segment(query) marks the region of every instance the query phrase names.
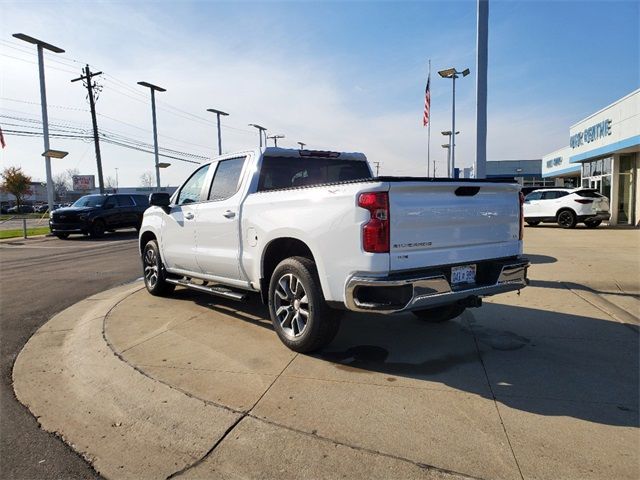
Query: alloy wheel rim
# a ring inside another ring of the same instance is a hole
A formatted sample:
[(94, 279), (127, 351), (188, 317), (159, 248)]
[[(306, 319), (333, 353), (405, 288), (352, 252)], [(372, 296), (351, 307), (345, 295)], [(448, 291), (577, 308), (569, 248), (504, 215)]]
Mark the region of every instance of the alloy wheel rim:
[(158, 272), (157, 257), (155, 251), (151, 248), (146, 250), (144, 258), (144, 272), (145, 280), (151, 289), (155, 286), (158, 280)]
[(275, 314), (284, 334), (290, 338), (298, 338), (304, 333), (307, 327), (310, 313), (309, 308), (309, 299), (302, 283), (293, 273), (288, 273), (281, 276), (277, 283), (274, 293), (274, 299)]

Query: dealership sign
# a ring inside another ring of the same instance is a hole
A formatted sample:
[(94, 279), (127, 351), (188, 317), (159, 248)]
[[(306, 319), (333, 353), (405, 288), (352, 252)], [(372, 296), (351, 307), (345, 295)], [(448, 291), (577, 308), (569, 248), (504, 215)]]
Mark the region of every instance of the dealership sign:
[(581, 146), (586, 143), (590, 143), (604, 137), (611, 135), (611, 129), (612, 119), (607, 119), (587, 128), (582, 131), (570, 136), (570, 144), (571, 148), (576, 148)]
[(95, 175), (72, 175), (73, 187), (73, 191), (82, 191), (93, 190), (95, 187)]
[(556, 157), (552, 159), (547, 160), (546, 163), (547, 168), (551, 168), (556, 167), (562, 164), (563, 157), (562, 159), (561, 155), (560, 157)]

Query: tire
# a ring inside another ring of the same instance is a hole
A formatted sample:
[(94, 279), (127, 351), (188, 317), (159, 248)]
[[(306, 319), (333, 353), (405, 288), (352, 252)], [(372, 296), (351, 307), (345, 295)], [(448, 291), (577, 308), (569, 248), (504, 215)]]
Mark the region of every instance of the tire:
[(93, 238), (101, 238), (104, 236), (106, 227), (104, 221), (102, 220), (95, 220), (91, 226), (90, 232), (90, 236)]
[(538, 221), (533, 221), (525, 220), (528, 225), (533, 227), (538, 225), (542, 222)]
[(175, 285), (170, 283), (166, 282), (166, 272), (162, 263), (157, 242), (156, 240), (150, 240), (144, 247), (142, 256), (143, 272), (144, 282), (148, 292), (153, 295), (162, 297), (169, 296), (175, 289)]
[(68, 239), (69, 235), (69, 233), (56, 233), (55, 236), (60, 239), (64, 240)]
[(602, 220), (592, 220), (590, 221), (588, 220), (584, 222), (586, 227), (589, 228), (597, 228), (602, 222)]
[(457, 304), (452, 304), (421, 310), (415, 310), (411, 312), (420, 319), (430, 323), (441, 323), (455, 318), (462, 314), (465, 310), (465, 307)]
[(271, 276), (269, 288), (269, 312), (275, 330), (279, 338), (289, 349), (301, 353), (308, 353), (319, 349), (330, 343), (337, 333), (340, 323), (340, 312), (330, 309), (327, 305), (322, 292), (315, 264), (310, 259), (303, 257), (290, 257), (279, 263)]
[(557, 215), (557, 222), (560, 227), (567, 229), (571, 229), (575, 227), (577, 222), (577, 218), (575, 213), (571, 210), (566, 209), (560, 211)]

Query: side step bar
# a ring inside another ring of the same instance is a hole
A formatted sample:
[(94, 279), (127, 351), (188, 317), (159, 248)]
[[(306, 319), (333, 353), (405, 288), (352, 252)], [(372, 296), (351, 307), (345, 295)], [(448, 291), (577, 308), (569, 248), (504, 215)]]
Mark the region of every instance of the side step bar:
[(178, 279), (166, 278), (165, 281), (176, 285), (203, 292), (229, 299), (237, 301), (243, 301), (249, 296), (245, 293), (241, 293), (221, 286), (210, 286), (198, 284), (192, 282), (184, 279)]

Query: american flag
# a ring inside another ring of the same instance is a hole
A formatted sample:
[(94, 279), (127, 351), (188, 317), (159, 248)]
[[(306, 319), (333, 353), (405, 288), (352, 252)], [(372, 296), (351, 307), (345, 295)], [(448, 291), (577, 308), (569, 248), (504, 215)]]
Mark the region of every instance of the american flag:
[(428, 80), (426, 85), (425, 98), (425, 103), (423, 117), (423, 126), (427, 126), (429, 124), (430, 118), (430, 99), (431, 95), (430, 90), (430, 77), (429, 75)]

